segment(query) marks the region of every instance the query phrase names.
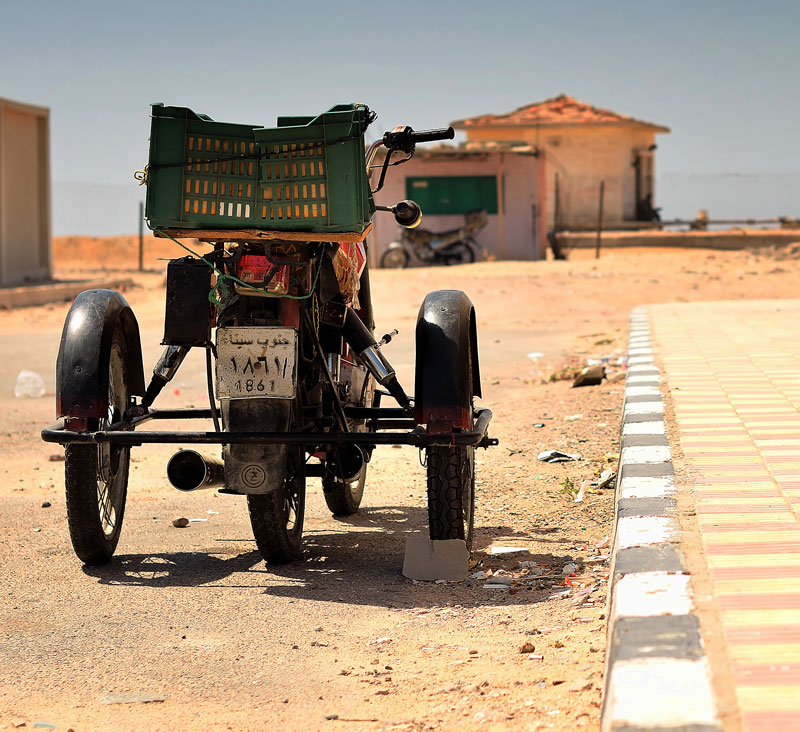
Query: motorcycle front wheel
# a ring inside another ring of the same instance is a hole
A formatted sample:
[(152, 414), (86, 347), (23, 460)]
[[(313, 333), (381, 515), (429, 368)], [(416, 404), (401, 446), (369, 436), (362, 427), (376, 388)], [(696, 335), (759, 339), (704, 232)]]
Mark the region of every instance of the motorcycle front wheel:
[(404, 268), (407, 266), (409, 257), (408, 254), (403, 247), (393, 247), (386, 250), (382, 256), (380, 262), (380, 266), (383, 268)]

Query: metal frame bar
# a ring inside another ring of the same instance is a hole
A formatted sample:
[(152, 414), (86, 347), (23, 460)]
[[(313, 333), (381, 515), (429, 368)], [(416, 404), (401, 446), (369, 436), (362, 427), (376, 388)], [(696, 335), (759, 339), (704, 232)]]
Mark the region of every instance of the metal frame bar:
[[(63, 419), (42, 431), (41, 435), (44, 442), (63, 444), (87, 444), (108, 443), (127, 446), (140, 446), (144, 444), (178, 444), (185, 443), (208, 444), (273, 444), (340, 445), (352, 444), (371, 445), (397, 444), (424, 447), (437, 445), (444, 446), (465, 446), (488, 447), (498, 444), (498, 439), (488, 437), (488, 426), (493, 414), (489, 409), (476, 410), (476, 420), (472, 430), (463, 432), (439, 434), (427, 434), (420, 425), (408, 432), (331, 432), (309, 433), (261, 432), (217, 432), (135, 431), (135, 426), (151, 419), (190, 419), (211, 417), (210, 409), (177, 409), (173, 410), (153, 410), (145, 415), (111, 425), (108, 429), (92, 432), (79, 432), (67, 430)], [(382, 420), (378, 417), (378, 428), (404, 428), (413, 425), (413, 420), (391, 419)], [(401, 411), (390, 408), (376, 408), (369, 411), (379, 413)]]

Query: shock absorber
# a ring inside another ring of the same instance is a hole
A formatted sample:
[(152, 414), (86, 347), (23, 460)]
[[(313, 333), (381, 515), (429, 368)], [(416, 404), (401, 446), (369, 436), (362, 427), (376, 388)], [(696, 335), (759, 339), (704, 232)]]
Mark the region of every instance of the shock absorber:
[(382, 353), (373, 335), (367, 328), (353, 309), (348, 307), (346, 311), (342, 332), (345, 339), (353, 351), (381, 386), (385, 387), (403, 409), (407, 411), (411, 409), (409, 399), (396, 377), (394, 369)]
[(168, 345), (155, 367), (153, 371), (153, 376), (140, 405), (146, 409), (150, 407), (158, 395), (164, 387), (173, 377), (189, 351), (188, 347), (175, 345)]

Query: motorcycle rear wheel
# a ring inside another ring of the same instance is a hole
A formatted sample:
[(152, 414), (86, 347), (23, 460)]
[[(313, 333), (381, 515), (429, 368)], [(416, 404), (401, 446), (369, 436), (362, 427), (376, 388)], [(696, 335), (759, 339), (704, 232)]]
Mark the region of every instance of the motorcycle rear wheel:
[(475, 262), (476, 257), (474, 249), (468, 244), (462, 242), (451, 247), (445, 254), (447, 264), (470, 264)]
[[(429, 535), (431, 540), (463, 539), (471, 550), (474, 524), (475, 486), (475, 446), (431, 446), (426, 449), (427, 495), (429, 526)], [(470, 396), (467, 405), (471, 415), (473, 410), (472, 385), (472, 366), (470, 357), (470, 378), (467, 392)]]
[[(75, 553), (81, 561), (88, 565), (102, 565), (111, 560), (118, 543), (123, 521), (127, 492), (130, 458), (130, 447), (114, 446), (107, 442), (100, 444), (72, 444), (65, 447), (65, 483), (67, 518), (71, 542)], [(108, 416), (96, 421), (96, 429), (102, 429), (121, 419), (130, 402), (128, 353), (122, 327), (118, 324), (113, 333), (109, 363)]]
[(405, 268), (408, 264), (409, 255), (403, 247), (393, 247), (385, 251), (381, 258), (380, 263), (381, 268)]
[(251, 526), (258, 550), (267, 563), (286, 564), (298, 558), (301, 554), (306, 488), (304, 450), (298, 446), (287, 446), (286, 470), (283, 482), (279, 489), (267, 494), (252, 494), (247, 496), (247, 500)]

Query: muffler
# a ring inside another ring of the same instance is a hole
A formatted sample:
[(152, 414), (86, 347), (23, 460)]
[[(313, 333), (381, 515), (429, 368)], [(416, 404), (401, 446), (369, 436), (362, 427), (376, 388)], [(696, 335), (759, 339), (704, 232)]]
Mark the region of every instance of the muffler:
[(181, 491), (187, 492), (196, 490), (223, 487), (225, 483), (224, 464), (220, 459), (202, 455), (194, 450), (181, 450), (171, 457), (167, 465), (167, 476), (172, 486)]
[(356, 480), (360, 475), (364, 465), (367, 461), (364, 451), (357, 445), (348, 445), (328, 451), (326, 459), (326, 467), (328, 472), (340, 480), (350, 483)]

